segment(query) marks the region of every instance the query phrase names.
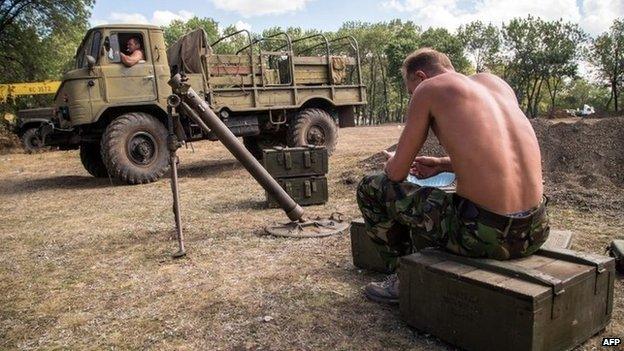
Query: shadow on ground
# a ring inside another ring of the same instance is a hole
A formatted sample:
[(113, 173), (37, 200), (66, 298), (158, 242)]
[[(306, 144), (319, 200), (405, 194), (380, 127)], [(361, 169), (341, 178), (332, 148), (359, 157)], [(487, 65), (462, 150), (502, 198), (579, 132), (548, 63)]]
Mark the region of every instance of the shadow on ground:
[(59, 189), (75, 190), (82, 189), (104, 188), (118, 185), (122, 185), (117, 181), (106, 178), (97, 178), (90, 176), (85, 176), (68, 175), (34, 179), (21, 179), (0, 185), (0, 194), (4, 195), (25, 194), (48, 190)]
[(244, 167), (235, 159), (222, 159), (220, 160), (207, 160), (185, 164), (183, 163), (179, 165), (178, 172), (180, 177), (200, 178), (204, 178), (220, 174), (224, 172), (237, 170)]

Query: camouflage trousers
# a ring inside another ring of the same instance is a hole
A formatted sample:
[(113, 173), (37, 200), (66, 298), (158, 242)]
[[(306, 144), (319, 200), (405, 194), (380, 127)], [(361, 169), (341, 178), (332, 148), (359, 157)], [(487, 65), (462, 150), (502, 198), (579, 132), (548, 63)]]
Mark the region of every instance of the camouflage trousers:
[(358, 204), (366, 224), (367, 232), (377, 246), (379, 253), (384, 260), (389, 271), (394, 271), (398, 263), (398, 258), (429, 246), (438, 246), (456, 254), (474, 257), (492, 258), (502, 260), (527, 256), (537, 251), (546, 240), (549, 233), (549, 223), (545, 199), (539, 206), (524, 217), (517, 218), (494, 214), (481, 208), (465, 198), (436, 188), (418, 186), (408, 182), (393, 182), (383, 173), (364, 176), (358, 187), (357, 194)]

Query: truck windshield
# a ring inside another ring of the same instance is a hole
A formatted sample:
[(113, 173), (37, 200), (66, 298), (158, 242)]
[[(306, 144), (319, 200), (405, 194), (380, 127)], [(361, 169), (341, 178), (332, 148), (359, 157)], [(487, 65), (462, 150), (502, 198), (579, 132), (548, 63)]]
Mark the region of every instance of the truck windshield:
[(112, 33), (109, 38), (108, 38), (104, 40), (107, 41), (106, 45), (105, 45), (107, 49), (107, 55), (110, 62), (117, 63), (121, 62), (120, 53), (120, 48), (118, 34), (116, 33)]
[(86, 56), (89, 55), (98, 60), (99, 56), (99, 52), (101, 44), (101, 33), (98, 31), (94, 31), (86, 38), (83, 41), (77, 52), (76, 59), (76, 68), (87, 68), (87, 63)]

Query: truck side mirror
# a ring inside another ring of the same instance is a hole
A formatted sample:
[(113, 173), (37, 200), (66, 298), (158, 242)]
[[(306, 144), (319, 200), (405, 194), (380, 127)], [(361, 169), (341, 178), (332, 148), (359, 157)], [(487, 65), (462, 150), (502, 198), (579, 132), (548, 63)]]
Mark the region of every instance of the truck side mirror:
[(86, 55), (87, 65), (88, 69), (91, 71), (96, 63), (96, 59), (92, 56), (90, 55)]

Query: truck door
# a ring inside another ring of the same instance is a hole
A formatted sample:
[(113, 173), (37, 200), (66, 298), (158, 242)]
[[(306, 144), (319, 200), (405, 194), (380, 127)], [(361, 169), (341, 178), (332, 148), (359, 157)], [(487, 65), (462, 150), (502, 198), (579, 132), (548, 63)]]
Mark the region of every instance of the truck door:
[[(146, 31), (135, 30), (110, 32), (105, 41), (104, 45), (106, 52), (105, 54), (108, 64), (102, 66), (102, 72), (105, 83), (105, 97), (109, 103), (130, 103), (151, 102), (157, 100), (156, 80), (153, 63), (149, 48), (149, 37)], [(132, 39), (139, 42), (140, 49), (143, 53), (144, 59), (129, 68), (121, 61), (121, 53), (128, 55), (128, 41)]]

